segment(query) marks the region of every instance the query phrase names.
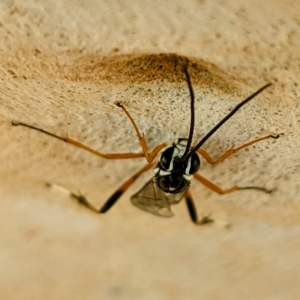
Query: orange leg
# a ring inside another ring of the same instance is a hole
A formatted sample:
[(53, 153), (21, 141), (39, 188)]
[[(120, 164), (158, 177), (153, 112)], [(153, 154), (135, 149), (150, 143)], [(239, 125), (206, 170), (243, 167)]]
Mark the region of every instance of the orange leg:
[[(12, 122), (13, 127), (14, 126), (23, 126), (28, 128), (33, 129), (53, 137), (73, 145), (77, 147), (85, 150), (98, 156), (108, 159), (128, 159), (145, 157), (145, 152), (141, 153), (121, 153), (105, 154), (91, 148), (75, 140), (71, 139), (67, 137), (62, 137), (49, 132), (45, 130), (25, 123), (19, 122)], [(147, 155), (146, 158), (148, 162), (152, 162), (162, 148), (164, 148), (167, 144), (168, 143), (164, 143), (160, 145), (158, 145), (149, 155), (147, 151)], [(144, 147), (143, 150), (144, 152)]]
[(228, 194), (233, 192), (239, 190), (253, 189), (262, 191), (267, 193), (271, 193), (272, 191), (265, 188), (252, 186), (246, 187), (233, 186), (232, 188), (225, 190), (222, 189), (211, 182), (202, 176), (197, 173), (193, 175), (195, 178), (207, 187), (213, 191), (221, 195)]
[(75, 199), (81, 204), (85, 206), (91, 210), (97, 213), (104, 213), (108, 211), (117, 201), (122, 195), (142, 174), (150, 169), (154, 166), (154, 163), (150, 163), (152, 164), (148, 164), (136, 173), (118, 188), (115, 193), (113, 193), (110, 197), (100, 209), (98, 209), (94, 206), (82, 195), (81, 194), (77, 195), (73, 193), (70, 193), (71, 197)]
[(185, 195), (185, 198), (188, 210), (191, 218), (193, 222), (197, 225), (202, 225), (213, 222), (213, 219), (210, 218), (210, 215), (204, 216), (199, 220), (198, 217), (196, 208), (193, 200), (191, 195), (189, 191), (187, 191)]
[(155, 147), (153, 151), (150, 154), (148, 151), (147, 143), (144, 137), (144, 136), (141, 135), (137, 126), (134, 120), (129, 113), (125, 107), (122, 103), (119, 102), (115, 104), (119, 107), (121, 107), (126, 114), (130, 120), (135, 130), (139, 140), (141, 146), (145, 157), (149, 163), (153, 161), (156, 156), (157, 156), (161, 149), (165, 147), (167, 144), (168, 143), (163, 143)]
[(267, 135), (267, 136), (254, 140), (243, 145), (237, 148), (233, 148), (235, 147), (233, 146), (220, 157), (214, 161), (211, 157), (206, 151), (202, 149), (198, 149), (197, 152), (203, 156), (210, 164), (216, 164), (224, 160), (233, 154), (240, 150), (249, 146), (253, 144), (269, 138), (273, 138), (275, 139), (279, 138), (279, 135), (273, 136), (275, 135)]

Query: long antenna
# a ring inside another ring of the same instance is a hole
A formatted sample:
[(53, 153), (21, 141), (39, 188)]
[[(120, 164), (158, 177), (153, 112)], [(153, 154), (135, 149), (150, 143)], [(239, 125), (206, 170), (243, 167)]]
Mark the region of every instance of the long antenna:
[(212, 128), (210, 132), (204, 136), (200, 142), (194, 147), (186, 157), (185, 160), (188, 160), (206, 141), (209, 138), (228, 120), (243, 106), (252, 99), (268, 87), (272, 85), (272, 83), (268, 83), (262, 87), (254, 93), (248, 97), (243, 101), (236, 106), (228, 115), (219, 122), (216, 126)]
[(185, 73), (189, 89), (191, 100), (190, 108), (191, 112), (191, 116), (190, 125), (189, 135), (187, 144), (186, 149), (182, 157), (182, 160), (186, 160), (185, 157), (187, 156), (190, 149), (190, 147), (192, 143), (194, 128), (195, 119), (194, 104), (194, 94), (193, 89), (191, 83), (190, 77), (188, 72), (187, 65), (185, 65), (183, 69), (184, 73)]

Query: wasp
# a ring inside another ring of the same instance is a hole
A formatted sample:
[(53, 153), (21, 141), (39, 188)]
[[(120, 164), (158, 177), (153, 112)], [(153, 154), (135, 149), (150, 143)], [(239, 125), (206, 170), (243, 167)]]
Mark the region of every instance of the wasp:
[(109, 198), (100, 209), (97, 208), (89, 202), (85, 196), (70, 193), (71, 197), (75, 199), (81, 204), (93, 211), (97, 213), (106, 213), (118, 200), (123, 194), (142, 174), (151, 169), (154, 169), (154, 175), (138, 192), (131, 196), (131, 200), (132, 204), (143, 210), (162, 217), (170, 217), (174, 215), (171, 209), (171, 205), (178, 204), (184, 197), (192, 221), (198, 225), (204, 224), (213, 221), (208, 215), (199, 219), (193, 199), (189, 190), (192, 178), (197, 180), (211, 190), (221, 195), (228, 194), (240, 190), (248, 190), (252, 189), (267, 193), (273, 192), (263, 187), (251, 186), (246, 186), (242, 187), (235, 185), (228, 189), (222, 189), (202, 176), (198, 173), (201, 163), (199, 155), (212, 165), (217, 164), (239, 151), (256, 143), (270, 138), (277, 139), (280, 135), (268, 135), (251, 141), (236, 148), (232, 147), (228, 150), (216, 160), (212, 159), (208, 152), (201, 148), (206, 141), (227, 121), (241, 108), (256, 96), (271, 85), (271, 82), (265, 85), (241, 102), (206, 134), (197, 144), (193, 145), (193, 139), (195, 119), (194, 107), (195, 105), (195, 98), (187, 63), (183, 68), (190, 95), (190, 125), (188, 138), (180, 138), (172, 144), (164, 143), (158, 145), (149, 153), (146, 140), (139, 130), (134, 120), (123, 103), (119, 102), (115, 104), (124, 111), (133, 126), (139, 140), (143, 152), (137, 153), (116, 153), (104, 154), (68, 137), (62, 137), (37, 127), (21, 122), (11, 122), (15, 126), (23, 126), (40, 132), (85, 150), (105, 159), (125, 159), (146, 158), (147, 164), (121, 185)]

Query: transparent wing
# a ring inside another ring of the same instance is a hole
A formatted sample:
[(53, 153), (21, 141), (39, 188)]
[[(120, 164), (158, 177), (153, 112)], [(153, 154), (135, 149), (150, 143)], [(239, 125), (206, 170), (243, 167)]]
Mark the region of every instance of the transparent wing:
[(133, 204), (141, 209), (156, 215), (164, 217), (171, 217), (174, 215), (171, 210), (170, 206), (178, 203), (183, 197), (186, 191), (180, 193), (174, 194), (167, 194), (159, 188), (154, 178), (153, 178), (145, 184), (138, 192), (131, 197), (131, 201)]

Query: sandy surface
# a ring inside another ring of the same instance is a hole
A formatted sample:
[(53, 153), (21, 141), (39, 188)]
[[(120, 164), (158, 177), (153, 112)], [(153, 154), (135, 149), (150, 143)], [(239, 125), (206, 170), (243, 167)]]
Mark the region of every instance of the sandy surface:
[[(300, 289), (300, 198), (299, 128), (300, 116), (300, 1), (162, 1), (25, 1), (18, 0), (0, 2), (0, 203), (0, 299), (265, 299), (299, 299)], [(272, 133), (280, 135), (280, 139), (263, 141), (213, 167), (203, 160), (200, 173), (223, 188), (239, 185), (256, 185), (277, 190), (270, 195), (255, 191), (242, 191), (221, 197), (194, 181), (191, 190), (200, 215), (211, 213), (218, 223), (200, 227), (193, 225), (183, 202), (174, 207), (175, 217), (166, 219), (142, 212), (130, 204), (129, 198), (152, 174), (146, 173), (127, 191), (119, 202), (105, 215), (98, 215), (85, 209), (69, 197), (67, 190), (84, 193), (99, 208), (119, 185), (145, 164), (144, 158), (133, 161), (108, 161), (44, 135), (25, 128), (11, 126), (11, 120), (23, 121), (75, 139), (103, 152), (139, 152), (139, 144), (131, 125), (122, 111), (113, 104), (117, 101), (124, 102), (147, 139), (150, 149), (160, 143), (187, 136), (189, 124), (189, 92), (179, 65), (187, 59), (196, 96), (196, 117), (195, 140), (199, 140), (208, 131), (241, 100), (268, 82), (274, 83), (238, 113), (204, 144), (204, 148), (216, 158), (233, 145), (238, 146), (253, 139)], [(51, 182), (65, 188), (48, 189), (44, 182)], [(229, 228), (222, 226), (222, 221), (232, 224)]]

